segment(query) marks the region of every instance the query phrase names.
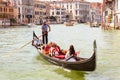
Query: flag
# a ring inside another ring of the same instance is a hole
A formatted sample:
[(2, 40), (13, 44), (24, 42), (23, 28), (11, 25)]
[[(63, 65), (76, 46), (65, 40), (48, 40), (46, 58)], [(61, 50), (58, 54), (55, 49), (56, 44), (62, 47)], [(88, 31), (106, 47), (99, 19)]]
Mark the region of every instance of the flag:
[(34, 39), (37, 40), (38, 39), (39, 41), (39, 39), (36, 35), (34, 31), (33, 32), (33, 41)]
[(36, 46), (37, 48), (41, 45), (43, 45), (42, 40), (38, 38), (34, 31), (33, 32), (33, 36), (32, 45)]

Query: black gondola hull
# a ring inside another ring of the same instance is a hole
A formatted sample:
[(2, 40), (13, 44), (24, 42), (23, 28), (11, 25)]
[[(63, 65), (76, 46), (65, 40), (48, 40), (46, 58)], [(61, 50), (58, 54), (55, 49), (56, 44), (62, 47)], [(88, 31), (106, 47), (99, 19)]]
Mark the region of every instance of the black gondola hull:
[(75, 70), (86, 71), (94, 71), (96, 67), (96, 53), (94, 52), (91, 58), (82, 58), (82, 62), (81, 60), (79, 61), (72, 62), (68, 61), (61, 60), (51, 57), (48, 56), (43, 53), (39, 53), (41, 52), (38, 53), (46, 60), (53, 64), (60, 66), (64, 68)]

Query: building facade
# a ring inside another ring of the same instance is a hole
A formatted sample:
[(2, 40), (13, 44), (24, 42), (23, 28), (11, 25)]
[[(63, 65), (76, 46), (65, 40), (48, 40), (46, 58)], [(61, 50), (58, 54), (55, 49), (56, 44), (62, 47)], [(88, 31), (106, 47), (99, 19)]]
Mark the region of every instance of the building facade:
[(48, 5), (44, 2), (39, 1), (35, 1), (34, 4), (34, 9), (35, 7), (34, 12), (35, 12), (34, 15), (35, 13), (34, 23), (37, 24), (42, 24), (44, 20), (45, 21), (47, 17), (47, 10), (48, 10), (46, 6)]
[(115, 8), (114, 12), (115, 11), (114, 15), (115, 17), (115, 22), (114, 20), (115, 24), (115, 28), (117, 29), (120, 29), (120, 7), (119, 3), (120, 5), (120, 0), (115, 0), (115, 6), (114, 10)]
[(91, 3), (90, 6), (90, 22), (98, 22), (100, 25), (102, 22), (102, 3), (94, 2), (95, 3)]
[(34, 21), (34, 1), (32, 0), (18, 0), (17, 3), (18, 1), (17, 5), (18, 11), (18, 22), (21, 24), (33, 23)]
[(76, 20), (80, 22), (85, 22), (89, 21), (89, 15), (90, 3), (88, 2), (75, 0), (72, 0), (68, 1), (53, 1), (49, 4), (51, 5), (63, 7), (65, 8), (67, 13), (72, 15), (71, 18), (71, 20)]
[(66, 18), (66, 9), (62, 7), (55, 6), (51, 6), (50, 11), (50, 16), (52, 16), (56, 18), (56, 22), (58, 23), (62, 23), (66, 21), (65, 18), (66, 20), (65, 16)]
[[(0, 0), (0, 25), (10, 25), (10, 21), (10, 20), (14, 18), (15, 20), (16, 18), (15, 14), (16, 8), (15, 10), (14, 6), (12, 6), (10, 2), (6, 0)], [(9, 24), (6, 23), (8, 23), (9, 21)]]
[(115, 8), (114, 10), (115, 6), (115, 0), (103, 0), (103, 12), (102, 17), (103, 15), (103, 19), (102, 23), (103, 21), (103, 26), (101, 26), (105, 29), (111, 28), (115, 28), (115, 14), (114, 16), (115, 12)]

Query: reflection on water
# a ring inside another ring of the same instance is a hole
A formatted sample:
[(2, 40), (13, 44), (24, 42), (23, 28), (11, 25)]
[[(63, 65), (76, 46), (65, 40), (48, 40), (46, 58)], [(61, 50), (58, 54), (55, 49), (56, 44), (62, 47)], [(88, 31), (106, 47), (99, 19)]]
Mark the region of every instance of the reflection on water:
[(24, 45), (28, 42), (32, 40), (32, 31), (34, 30), (38, 36), (41, 35), (41, 26), (29, 28), (28, 27), (16, 28), (1, 28), (0, 31), (0, 37), (1, 35), (0, 42), (0, 76), (1, 80), (57, 80), (62, 80), (60, 79), (67, 80), (120, 80), (120, 65), (119, 63), (120, 59), (118, 55), (119, 55), (120, 51), (120, 31), (112, 30), (108, 31), (104, 31), (99, 28), (90, 28), (89, 26), (82, 24), (78, 24), (80, 25), (76, 25), (73, 27), (67, 27), (63, 25), (51, 25), (52, 32), (49, 32), (49, 41), (53, 41), (57, 43), (60, 47), (64, 49), (68, 49), (70, 44), (73, 44), (76, 50), (80, 50), (80, 52), (81, 52), (79, 56), (84, 57), (89, 57), (92, 55), (93, 49), (93, 41), (96, 40), (97, 42), (97, 67), (95, 71), (91, 72), (87, 72), (75, 71), (73, 70), (69, 72), (65, 71), (61, 68), (57, 66), (51, 64), (46, 61), (40, 57), (36, 49), (30, 44), (19, 50), (16, 50), (19, 48)]
[(69, 71), (71, 72), (61, 69), (63, 68), (60, 68), (55, 70), (59, 75), (63, 75), (69, 79), (71, 78), (73, 80), (85, 80), (84, 76), (85, 77), (86, 76), (84, 75), (88, 73), (77, 71), (73, 71), (75, 70)]

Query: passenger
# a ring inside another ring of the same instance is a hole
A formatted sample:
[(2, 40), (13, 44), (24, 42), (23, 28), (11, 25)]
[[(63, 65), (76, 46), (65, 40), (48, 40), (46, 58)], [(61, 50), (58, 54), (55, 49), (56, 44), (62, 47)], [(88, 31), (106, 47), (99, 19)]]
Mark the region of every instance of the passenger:
[(68, 51), (65, 56), (67, 62), (69, 59), (73, 59), (77, 61), (77, 57), (75, 53), (75, 50), (73, 45), (70, 45), (70, 47)]
[(54, 51), (58, 53), (60, 53), (60, 47), (56, 44), (54, 44), (55, 50)]
[(51, 42), (45, 46), (44, 51), (45, 54), (49, 54), (51, 46), (52, 46), (52, 42)]
[(50, 49), (49, 55), (52, 56), (59, 55), (60, 53), (60, 48), (57, 44), (53, 43), (52, 44), (52, 45)]

